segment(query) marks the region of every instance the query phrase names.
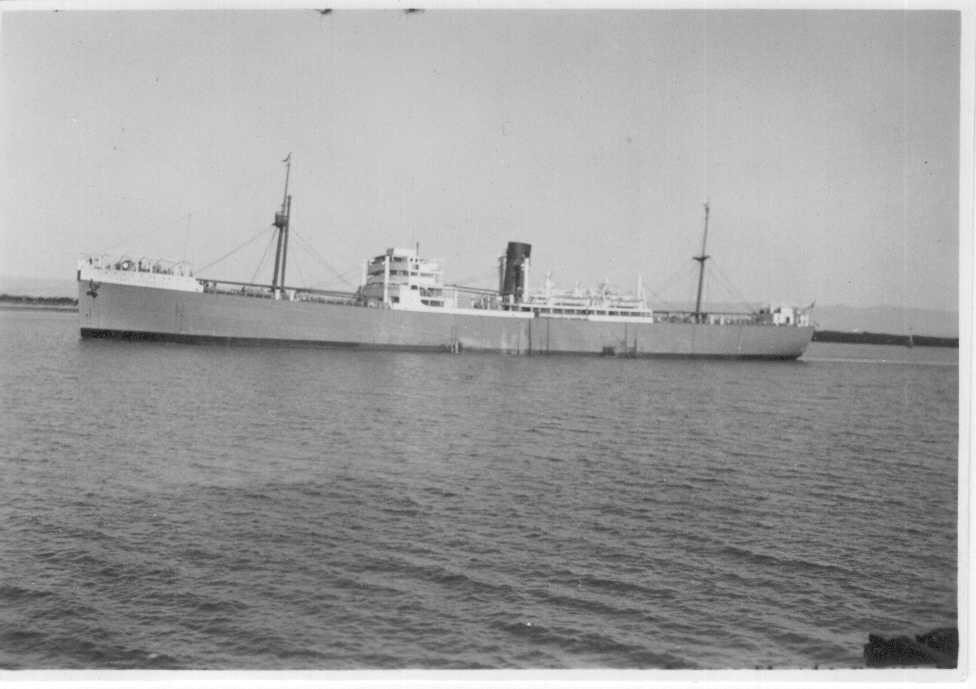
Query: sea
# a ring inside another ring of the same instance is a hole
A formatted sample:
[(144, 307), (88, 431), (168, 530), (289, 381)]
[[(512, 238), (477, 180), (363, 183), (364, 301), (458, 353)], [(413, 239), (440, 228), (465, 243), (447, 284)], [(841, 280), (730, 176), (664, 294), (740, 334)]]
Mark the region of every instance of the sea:
[(642, 668), (651, 669), (858, 668), (869, 634), (910, 635), (957, 624), (958, 350), (814, 343), (797, 363), (431, 354), (306, 348), (193, 345), (81, 340), (75, 313), (6, 311), (0, 313), (0, 669), (301, 669)]

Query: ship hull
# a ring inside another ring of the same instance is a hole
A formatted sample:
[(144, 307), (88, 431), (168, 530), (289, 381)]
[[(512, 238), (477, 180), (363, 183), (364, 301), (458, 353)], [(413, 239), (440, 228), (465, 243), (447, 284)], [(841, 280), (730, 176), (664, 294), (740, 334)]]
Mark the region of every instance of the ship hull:
[(797, 359), (812, 339), (813, 328), (792, 326), (630, 322), (537, 316), (500, 312), (468, 310), (426, 312), (297, 301), (291, 302), (228, 294), (188, 292), (102, 282), (95, 291), (86, 281), (79, 282), (79, 312), (81, 337), (162, 341), (240, 344), (264, 344), (428, 351), (493, 352), (532, 355), (602, 355), (606, 356), (755, 359)]

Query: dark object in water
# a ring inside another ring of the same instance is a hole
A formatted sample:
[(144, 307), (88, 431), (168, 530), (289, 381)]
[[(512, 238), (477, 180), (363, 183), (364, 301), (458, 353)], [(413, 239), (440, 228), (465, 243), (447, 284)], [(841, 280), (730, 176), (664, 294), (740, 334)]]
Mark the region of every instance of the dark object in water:
[(889, 639), (870, 633), (868, 642), (864, 647), (864, 658), (867, 667), (890, 667), (932, 665), (938, 668), (952, 669), (957, 667), (958, 647), (958, 628), (939, 628), (918, 636), (913, 640), (906, 636), (896, 637)]

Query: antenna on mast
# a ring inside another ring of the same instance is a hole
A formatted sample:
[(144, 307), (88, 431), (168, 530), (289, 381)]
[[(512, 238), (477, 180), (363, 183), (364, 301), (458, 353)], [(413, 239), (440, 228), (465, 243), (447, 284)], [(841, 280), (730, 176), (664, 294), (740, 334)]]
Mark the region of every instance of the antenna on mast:
[(288, 188), (290, 176), (291, 158), (291, 154), (290, 152), (282, 162), (286, 164), (286, 176), (284, 189), (284, 193), (282, 205), (282, 213), (287, 209), (285, 207), (287, 203), (288, 193)]
[(699, 262), (700, 267), (695, 308), (694, 314), (696, 322), (700, 323), (702, 321), (701, 302), (702, 297), (705, 262), (709, 257), (706, 253), (706, 248), (709, 216), (710, 208), (707, 199), (704, 203), (704, 226), (701, 251), (699, 255), (692, 258)]

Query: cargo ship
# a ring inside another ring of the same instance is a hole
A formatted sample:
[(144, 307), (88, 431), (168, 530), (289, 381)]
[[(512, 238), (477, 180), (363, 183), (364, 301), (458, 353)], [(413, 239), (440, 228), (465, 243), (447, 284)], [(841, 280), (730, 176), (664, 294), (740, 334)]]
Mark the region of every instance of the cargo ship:
[(639, 279), (636, 293), (626, 295), (604, 283), (595, 288), (557, 289), (547, 274), (541, 288), (529, 289), (532, 245), (511, 241), (498, 261), (498, 289), (473, 288), (445, 283), (442, 261), (421, 256), (418, 249), (390, 248), (364, 261), (361, 284), (353, 293), (287, 286), (286, 275), (292, 197), (288, 190), (291, 160), (288, 156), (283, 200), (271, 226), (276, 250), (271, 284), (258, 284), (195, 277), (189, 265), (143, 257), (90, 255), (79, 260), (77, 275), (81, 337), (186, 342), (307, 345), (350, 348), (464, 352), (493, 352), (520, 355), (594, 355), (641, 358), (664, 357), (791, 360), (800, 357), (812, 338), (811, 307), (770, 306), (747, 312), (702, 311), (709, 210), (706, 202), (701, 253), (693, 258), (699, 265), (697, 296), (694, 311), (656, 310), (647, 305)]

